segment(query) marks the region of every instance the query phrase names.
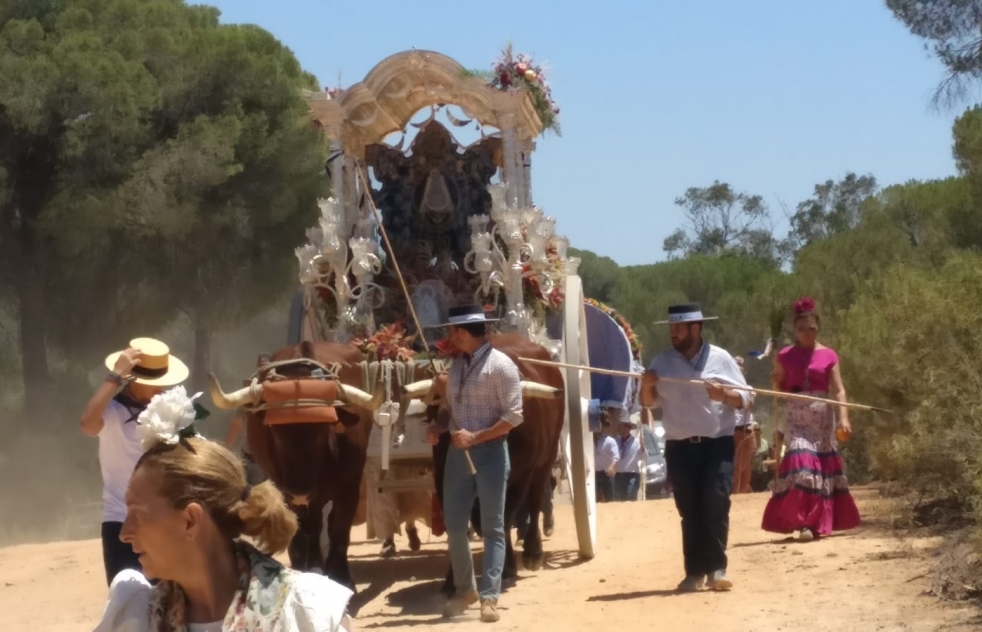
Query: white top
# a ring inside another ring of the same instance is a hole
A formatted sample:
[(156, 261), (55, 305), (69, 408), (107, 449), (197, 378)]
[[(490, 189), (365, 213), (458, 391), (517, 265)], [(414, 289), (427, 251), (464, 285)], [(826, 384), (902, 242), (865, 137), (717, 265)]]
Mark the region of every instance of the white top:
[(103, 522), (124, 522), (126, 515), (125, 494), (131, 477), (137, 462), (144, 452), (139, 435), (137, 421), (125, 422), (131, 415), (127, 408), (115, 400), (111, 400), (102, 416), (103, 427), (98, 436), (99, 442), (99, 457), (103, 482)]
[(599, 472), (606, 471), (609, 466), (619, 460), (619, 453), (616, 441), (611, 437), (605, 435), (599, 442), (595, 442), (595, 470)]
[[(351, 620), (345, 613), (352, 591), (326, 577), (311, 573), (300, 573), (294, 580), (290, 593), (286, 596), (280, 616), (273, 632), (351, 632)], [(109, 595), (102, 619), (93, 632), (149, 632), (149, 621), (150, 599), (152, 587), (140, 572), (128, 568), (117, 575), (110, 586)], [(189, 625), (189, 632), (222, 632), (223, 621), (213, 623)]]
[[(662, 424), (665, 430), (665, 440), (679, 440), (695, 437), (715, 438), (733, 435), (736, 421), (735, 409), (723, 403), (711, 401), (704, 387), (663, 381), (659, 381), (657, 388), (659, 397), (658, 402), (663, 412)], [(748, 384), (733, 357), (726, 350), (705, 342), (699, 352), (692, 359), (687, 359), (675, 349), (668, 349), (654, 358), (650, 368), (663, 377), (690, 380), (703, 380), (712, 379), (724, 384), (743, 386)], [(745, 407), (751, 400), (750, 394), (745, 391), (738, 391)]]
[(742, 409), (738, 410), (735, 410), (735, 415), (736, 421), (735, 426), (739, 428), (742, 427), (750, 427), (754, 422), (753, 412)]
[(621, 473), (635, 473), (639, 472), (638, 461), (638, 456), (640, 449), (640, 443), (637, 437), (630, 435), (626, 439), (619, 436), (617, 440), (618, 449), (620, 457), (615, 468), (616, 472)]

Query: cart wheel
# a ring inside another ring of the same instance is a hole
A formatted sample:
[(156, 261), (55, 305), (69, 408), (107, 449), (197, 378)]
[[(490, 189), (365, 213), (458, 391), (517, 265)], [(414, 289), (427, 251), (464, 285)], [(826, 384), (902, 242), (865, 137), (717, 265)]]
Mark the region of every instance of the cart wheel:
[[(591, 389), (589, 373), (578, 369), (565, 369), (567, 404), (565, 417), (569, 449), (574, 516), (577, 532), (580, 556), (587, 559), (594, 558), (596, 539), (596, 499), (593, 443), (589, 425), (588, 411)], [(577, 276), (569, 276), (565, 281), (563, 348), (566, 363), (582, 366), (589, 365), (587, 334), (581, 279)]]

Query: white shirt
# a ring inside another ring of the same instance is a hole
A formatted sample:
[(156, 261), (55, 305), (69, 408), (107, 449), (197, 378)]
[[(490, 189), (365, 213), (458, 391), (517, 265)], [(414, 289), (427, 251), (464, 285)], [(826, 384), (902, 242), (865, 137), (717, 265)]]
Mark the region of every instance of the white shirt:
[(126, 515), (125, 494), (131, 477), (137, 462), (144, 452), (138, 432), (138, 424), (136, 420), (125, 422), (131, 415), (127, 408), (115, 400), (111, 400), (102, 416), (103, 427), (98, 436), (99, 442), (99, 457), (103, 482), (103, 522), (124, 522)]
[(617, 444), (620, 457), (615, 468), (616, 472), (621, 473), (635, 473), (639, 472), (638, 463), (638, 454), (640, 450), (639, 439), (630, 434), (626, 440), (622, 437), (618, 437)]
[(616, 441), (611, 437), (605, 435), (599, 442), (595, 442), (595, 470), (599, 472), (605, 471), (613, 464), (619, 460), (619, 453)]
[[(349, 632), (351, 628), (350, 618), (344, 613), (353, 592), (326, 577), (311, 573), (301, 573), (295, 580), (289, 593), (286, 597), (274, 632)], [(93, 632), (150, 632), (149, 619), (151, 586), (142, 574), (128, 568), (117, 575), (110, 586), (109, 595), (102, 619)], [(216, 623), (200, 624), (198, 629), (209, 632), (214, 629), (221, 631), (223, 622), (217, 622), (218, 628), (212, 628)], [(189, 626), (189, 632), (198, 632), (195, 628)]]
[[(659, 404), (663, 412), (662, 422), (667, 440), (679, 440), (694, 437), (716, 438), (733, 435), (736, 422), (736, 410), (721, 402), (712, 402), (703, 386), (658, 381)], [(724, 384), (747, 386), (746, 381), (738, 365), (731, 355), (720, 347), (704, 343), (699, 352), (690, 360), (671, 347), (654, 358), (650, 368), (660, 376), (690, 380), (703, 380), (712, 379)], [(749, 392), (739, 391), (745, 407), (751, 400)]]
[(735, 427), (750, 427), (754, 422), (753, 412), (741, 409), (742, 410), (735, 410), (735, 420), (736, 418)]

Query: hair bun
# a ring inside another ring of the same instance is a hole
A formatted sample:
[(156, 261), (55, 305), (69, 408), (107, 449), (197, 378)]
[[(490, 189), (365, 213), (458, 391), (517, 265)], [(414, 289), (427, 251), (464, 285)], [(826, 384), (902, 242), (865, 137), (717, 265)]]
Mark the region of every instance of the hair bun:
[(794, 310), (796, 314), (800, 314), (813, 312), (815, 309), (815, 301), (808, 297), (803, 297), (794, 303)]

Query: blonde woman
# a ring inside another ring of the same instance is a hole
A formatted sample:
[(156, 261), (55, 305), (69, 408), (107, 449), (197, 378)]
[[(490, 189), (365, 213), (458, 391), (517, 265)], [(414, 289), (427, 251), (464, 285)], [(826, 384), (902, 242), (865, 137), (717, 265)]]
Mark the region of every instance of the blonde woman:
[[(145, 452), (137, 463), (126, 494), (127, 513), (120, 536), (138, 556), (144, 575), (126, 570), (114, 579), (104, 617), (95, 632), (290, 632), (297, 630), (316, 632), (350, 632), (353, 628), (345, 613), (352, 591), (323, 576), (292, 571), (269, 556), (286, 549), (297, 529), (297, 521), (277, 489), (268, 481), (253, 487), (247, 483), (241, 460), (221, 445), (196, 435), (193, 429), (194, 408), (182, 386), (154, 398), (139, 420)], [(160, 580), (152, 588), (146, 578)], [(247, 535), (255, 546), (241, 539)]]

